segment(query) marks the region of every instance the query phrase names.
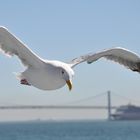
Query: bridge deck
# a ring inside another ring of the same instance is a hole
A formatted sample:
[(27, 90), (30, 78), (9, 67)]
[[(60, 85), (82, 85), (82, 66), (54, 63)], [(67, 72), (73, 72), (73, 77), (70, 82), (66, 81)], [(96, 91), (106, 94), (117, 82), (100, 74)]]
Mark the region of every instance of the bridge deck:
[[(62, 106), (58, 105), (58, 106), (55, 105), (53, 106), (54, 105), (50, 106), (45, 105), (47, 106), (43, 105), (20, 105), (16, 106), (0, 106), (0, 110), (9, 109), (108, 109), (108, 107), (106, 106), (66, 106), (60, 105)], [(116, 109), (117, 107), (116, 106), (112, 106), (111, 109)]]

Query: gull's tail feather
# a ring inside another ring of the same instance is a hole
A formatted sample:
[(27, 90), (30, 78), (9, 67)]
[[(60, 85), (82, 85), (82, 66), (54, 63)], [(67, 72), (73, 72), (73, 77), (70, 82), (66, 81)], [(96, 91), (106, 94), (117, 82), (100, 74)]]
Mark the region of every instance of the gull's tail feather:
[(13, 74), (15, 75), (18, 80), (24, 79), (24, 77), (21, 71), (20, 73), (14, 72)]

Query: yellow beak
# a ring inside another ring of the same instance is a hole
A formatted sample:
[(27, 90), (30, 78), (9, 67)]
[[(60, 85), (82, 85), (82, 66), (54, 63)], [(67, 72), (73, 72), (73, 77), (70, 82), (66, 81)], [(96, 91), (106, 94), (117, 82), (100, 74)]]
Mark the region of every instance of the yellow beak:
[(72, 82), (70, 80), (66, 81), (66, 82), (68, 86), (70, 91), (72, 90)]

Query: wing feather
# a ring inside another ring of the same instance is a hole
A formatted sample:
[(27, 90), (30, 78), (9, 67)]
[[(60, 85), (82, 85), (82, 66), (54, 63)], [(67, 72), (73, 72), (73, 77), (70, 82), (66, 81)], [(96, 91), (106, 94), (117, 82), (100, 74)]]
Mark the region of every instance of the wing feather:
[(78, 58), (73, 59), (70, 64), (71, 67), (74, 67), (79, 64), (86, 61), (89, 64), (94, 62), (101, 58), (102, 58), (102, 57), (107, 59), (118, 63), (122, 65), (123, 65), (129, 69), (131, 69), (133, 71), (140, 72), (140, 57), (135, 53), (123, 48), (117, 47), (115, 48), (114, 48), (106, 50), (96, 53), (92, 53), (82, 56)]
[(34, 53), (23, 43), (16, 37), (12, 34), (4, 27), (0, 27), (0, 51), (9, 56), (13, 56), (14, 55), (18, 56), (21, 61), (24, 65), (28, 67), (30, 66), (39, 67), (42, 63), (41, 57), (40, 59), (35, 53)]

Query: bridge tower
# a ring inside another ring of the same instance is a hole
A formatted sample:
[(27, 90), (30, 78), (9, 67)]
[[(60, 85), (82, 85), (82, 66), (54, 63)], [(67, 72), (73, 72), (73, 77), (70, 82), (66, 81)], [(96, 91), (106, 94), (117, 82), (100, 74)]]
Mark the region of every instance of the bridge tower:
[(110, 122), (111, 118), (111, 91), (108, 91), (107, 94), (108, 107), (108, 119)]

